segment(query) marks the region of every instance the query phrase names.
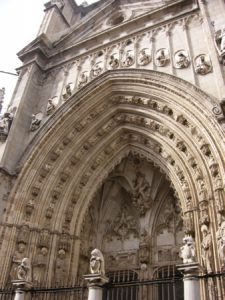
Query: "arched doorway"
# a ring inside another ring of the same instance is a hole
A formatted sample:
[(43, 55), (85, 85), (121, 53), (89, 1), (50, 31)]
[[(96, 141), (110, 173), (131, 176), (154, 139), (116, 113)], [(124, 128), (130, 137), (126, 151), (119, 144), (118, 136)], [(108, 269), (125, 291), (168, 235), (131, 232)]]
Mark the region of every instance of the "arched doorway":
[[(175, 77), (157, 72), (130, 69), (106, 72), (75, 94), (48, 120), (35, 137), (21, 163), (24, 165), (10, 199), (2, 230), (3, 243), (0, 252), (8, 258), (2, 264), (1, 280), (4, 284), (8, 280), (13, 268), (13, 256), (21, 257), (28, 254), (32, 258), (37, 280), (46, 282), (50, 285), (59, 281), (65, 284), (74, 284), (81, 273), (78, 262), (87, 260), (87, 249), (96, 243), (102, 247), (111, 260), (132, 260), (134, 256), (131, 252), (125, 255), (131, 245), (138, 254), (138, 265), (142, 259), (144, 264), (159, 263), (159, 257), (168, 257), (164, 264), (175, 263), (182, 231), (193, 235), (196, 241), (198, 261), (206, 267), (201, 245), (203, 238), (200, 230), (202, 225), (206, 225), (213, 241), (212, 248), (211, 267), (215, 270), (219, 270), (222, 264), (218, 254), (216, 242), (216, 232), (221, 224), (217, 219), (224, 216), (224, 192), (223, 188), (224, 154), (223, 132), (212, 112), (216, 102), (194, 86)], [(101, 197), (107, 190), (111, 191), (106, 208), (110, 210), (101, 218), (106, 224), (96, 232), (96, 228), (85, 229), (85, 220), (91, 217), (90, 210), (101, 204)], [(141, 240), (146, 235), (145, 230), (149, 233), (155, 253), (147, 255), (151, 262), (146, 262), (145, 250), (152, 251)], [(93, 238), (84, 249), (82, 240), (89, 229)], [(127, 175), (117, 169), (127, 165), (134, 165), (140, 162), (140, 168), (124, 170)], [(173, 237), (173, 243), (161, 244), (165, 237)], [(112, 243), (108, 238), (112, 232), (116, 233)], [(114, 254), (119, 249), (122, 258), (115, 258)], [(164, 225), (159, 214), (163, 210)], [(128, 240), (123, 239), (126, 232), (129, 236)], [(181, 219), (175, 217), (180, 212)], [(149, 217), (152, 208), (153, 217)], [(43, 267), (49, 271), (43, 273)], [(57, 268), (57, 276), (53, 275)], [(176, 224), (177, 219), (182, 220)]]

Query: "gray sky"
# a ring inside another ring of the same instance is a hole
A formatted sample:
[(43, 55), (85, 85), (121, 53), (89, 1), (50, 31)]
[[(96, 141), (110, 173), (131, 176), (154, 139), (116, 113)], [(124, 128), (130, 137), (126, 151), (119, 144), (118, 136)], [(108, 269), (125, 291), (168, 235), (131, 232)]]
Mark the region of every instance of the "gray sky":
[[(21, 63), (16, 54), (25, 46), (35, 38), (44, 15), (44, 3), (48, 2), (48, 0), (0, 0), (0, 21), (1, 35), (0, 58), (0, 70), (15, 73), (15, 68), (19, 67)], [(16, 76), (7, 75), (0, 73), (0, 88), (4, 87), (6, 88), (4, 103), (4, 108), (5, 110), (11, 98), (17, 80)], [(76, 3), (79, 5), (84, 1), (82, 0), (76, 0)], [(90, 4), (98, 0), (85, 0)]]

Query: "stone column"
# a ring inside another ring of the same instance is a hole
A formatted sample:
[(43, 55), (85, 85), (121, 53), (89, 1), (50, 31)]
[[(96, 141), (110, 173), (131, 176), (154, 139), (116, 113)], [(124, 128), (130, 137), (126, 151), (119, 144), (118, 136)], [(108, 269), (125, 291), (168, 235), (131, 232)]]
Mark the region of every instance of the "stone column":
[(200, 300), (200, 285), (198, 276), (200, 269), (200, 267), (198, 263), (192, 262), (194, 263), (190, 263), (179, 265), (177, 266), (178, 270), (182, 272), (184, 276), (183, 278), (184, 288), (184, 300), (192, 300), (190, 299)]
[(108, 282), (108, 278), (106, 276), (99, 274), (90, 274), (88, 275), (84, 275), (84, 279), (87, 280), (88, 284), (88, 300), (102, 300), (103, 298), (103, 285)]
[(27, 300), (30, 298), (27, 298), (28, 291), (32, 288), (32, 283), (27, 281), (21, 280), (13, 280), (12, 282), (13, 286), (15, 289), (15, 296), (14, 300)]

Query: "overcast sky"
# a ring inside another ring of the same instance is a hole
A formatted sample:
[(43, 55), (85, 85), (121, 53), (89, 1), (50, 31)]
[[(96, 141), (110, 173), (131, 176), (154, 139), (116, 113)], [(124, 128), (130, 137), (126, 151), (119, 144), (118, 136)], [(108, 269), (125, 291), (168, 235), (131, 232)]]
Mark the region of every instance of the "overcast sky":
[[(48, 2), (48, 0), (0, 0), (0, 23), (1, 33), (0, 37), (1, 41), (0, 46), (0, 71), (5, 71), (15, 73), (15, 69), (21, 65), (21, 63), (16, 54), (25, 46), (36, 37), (44, 15), (44, 3)], [(4, 109), (5, 109), (12, 96), (13, 91), (17, 80), (17, 76), (8, 75), (0, 73), (0, 88), (4, 87), (6, 88), (4, 103)], [(85, 0), (76, 0), (76, 4), (80, 5)], [(96, 0), (86, 0), (89, 4), (98, 1)]]

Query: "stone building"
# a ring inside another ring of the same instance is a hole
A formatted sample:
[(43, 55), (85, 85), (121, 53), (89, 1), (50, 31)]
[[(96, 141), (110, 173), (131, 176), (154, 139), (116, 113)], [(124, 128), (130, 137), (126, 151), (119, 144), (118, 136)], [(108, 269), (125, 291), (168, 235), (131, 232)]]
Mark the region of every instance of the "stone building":
[[(13, 279), (16, 260), (29, 256), (32, 262), (34, 283), (52, 285), (58, 284), (73, 285), (87, 272), (90, 252), (94, 248), (102, 249), (105, 259), (107, 272), (116, 272), (120, 270), (135, 270), (149, 278), (163, 268), (181, 263), (179, 252), (185, 234), (193, 236), (196, 246), (196, 259), (204, 273), (217, 273), (225, 269), (225, 195), (224, 184), (225, 146), (224, 142), (225, 118), (224, 90), (225, 71), (225, 4), (223, 0), (102, 0), (94, 4), (78, 6), (74, 0), (52, 1), (45, 4), (44, 17), (38, 36), (17, 54), (23, 63), (19, 70), (19, 77), (10, 106), (0, 121), (0, 172), (1, 254), (0, 279), (1, 285), (5, 285)], [(217, 281), (213, 286), (221, 296), (224, 292), (222, 281)], [(207, 299), (207, 288), (201, 286), (202, 299)]]

